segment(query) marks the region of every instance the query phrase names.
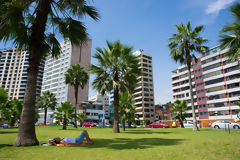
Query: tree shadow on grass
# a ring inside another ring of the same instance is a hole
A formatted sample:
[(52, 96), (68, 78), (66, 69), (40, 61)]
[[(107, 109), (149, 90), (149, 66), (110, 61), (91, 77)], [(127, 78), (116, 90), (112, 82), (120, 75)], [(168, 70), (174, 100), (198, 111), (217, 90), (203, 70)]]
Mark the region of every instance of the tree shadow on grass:
[(0, 131), (0, 135), (3, 134), (14, 134), (19, 132), (17, 131)]
[(94, 139), (94, 144), (92, 145), (86, 145), (82, 147), (93, 148), (104, 148), (120, 150), (131, 149), (141, 149), (152, 148), (156, 146), (165, 146), (176, 145), (180, 143), (184, 139), (172, 139), (154, 138), (142, 138), (138, 139), (122, 138), (117, 138), (113, 139)]
[(163, 132), (159, 130), (155, 131), (157, 130), (152, 131), (154, 130), (150, 130), (144, 129), (146, 130), (127, 130), (121, 133), (128, 134), (169, 134), (173, 132)]
[(8, 147), (12, 147), (12, 145), (8, 144), (0, 144), (0, 148)]

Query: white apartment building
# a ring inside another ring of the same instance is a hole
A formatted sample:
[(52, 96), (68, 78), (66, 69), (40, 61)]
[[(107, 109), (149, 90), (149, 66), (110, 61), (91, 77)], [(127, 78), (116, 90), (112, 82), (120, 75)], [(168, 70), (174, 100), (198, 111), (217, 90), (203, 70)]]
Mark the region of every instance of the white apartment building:
[(153, 76), (152, 57), (150, 54), (145, 53), (141, 50), (135, 52), (132, 54), (138, 57), (138, 58), (141, 70), (143, 73), (143, 75), (137, 78), (138, 80), (138, 82), (133, 95), (134, 96), (135, 104), (137, 112), (136, 111), (137, 116), (137, 120), (141, 121), (146, 120), (148, 120), (150, 122), (154, 122), (155, 120), (155, 116), (154, 97), (154, 93)]
[[(87, 73), (90, 65), (91, 51), (91, 46), (92, 42), (89, 38), (87, 41), (81, 44), (77, 45), (72, 45), (70, 41), (66, 40), (65, 41), (61, 43), (62, 53), (58, 58), (53, 58), (50, 54), (46, 59), (45, 67), (43, 77), (42, 93), (46, 91), (50, 91), (50, 92), (55, 94), (57, 99), (58, 106), (60, 106), (62, 102), (69, 101), (74, 105), (75, 105), (75, 98), (74, 89), (71, 85), (65, 84), (65, 74), (68, 69), (74, 64), (78, 64), (78, 63), (83, 67)], [(88, 82), (84, 89), (79, 88), (78, 93), (79, 91), (78, 98), (78, 103), (88, 100), (89, 82)], [(52, 120), (53, 111), (49, 110), (48, 113), (48, 118), (51, 122)], [(40, 122), (43, 118), (43, 113), (44, 112), (40, 113)]]
[[(198, 62), (192, 62), (192, 81), (194, 96), (194, 102), (196, 114), (199, 120), (207, 120), (230, 119), (235, 119), (237, 115), (236, 112), (240, 110), (240, 107), (236, 105), (236, 101), (240, 101), (240, 70), (238, 62), (233, 62), (229, 61), (225, 54), (227, 51), (227, 49), (221, 50), (215, 46), (208, 54), (198, 57)], [(174, 101), (178, 99), (187, 101), (190, 107), (190, 96), (188, 78), (186, 65), (179, 67), (173, 71), (172, 80), (172, 85), (173, 97)], [(193, 113), (190, 109), (189, 114)]]
[[(28, 75), (27, 71), (29, 64), (28, 60), (29, 56), (29, 52), (25, 50), (18, 50), (15, 46), (14, 48), (4, 49), (0, 49), (0, 87), (6, 90), (7, 90), (9, 99), (13, 99), (16, 98), (22, 101), (23, 101), (25, 93), (27, 82)], [(39, 96), (41, 92), (42, 81), (43, 77), (44, 63), (44, 59), (40, 64), (38, 74), (36, 90), (36, 96)]]

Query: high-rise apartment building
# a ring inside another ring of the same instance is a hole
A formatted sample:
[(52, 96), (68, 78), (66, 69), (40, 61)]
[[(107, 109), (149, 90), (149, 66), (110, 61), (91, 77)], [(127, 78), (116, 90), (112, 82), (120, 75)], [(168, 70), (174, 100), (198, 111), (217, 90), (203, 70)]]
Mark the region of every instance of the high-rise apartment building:
[[(240, 100), (239, 98), (240, 94), (240, 68), (237, 62), (231, 62), (226, 56), (227, 49), (221, 50), (217, 47), (212, 49), (209, 53), (201, 57), (199, 57), (197, 62), (193, 61), (191, 70), (192, 74), (192, 80), (194, 100), (194, 105), (196, 110), (197, 119), (202, 120), (230, 119), (235, 119), (237, 114), (235, 112), (240, 110), (240, 107), (236, 105), (236, 102)], [(190, 101), (190, 97), (188, 75), (187, 67), (184, 65), (173, 71), (172, 82), (173, 100), (186, 100), (191, 107)], [(192, 111), (191, 110), (187, 112), (191, 115)]]
[(133, 53), (133, 55), (134, 55), (138, 58), (141, 70), (143, 73), (143, 75), (137, 78), (138, 80), (133, 96), (134, 96), (135, 104), (137, 112), (136, 111), (137, 116), (137, 120), (141, 121), (146, 120), (147, 120), (150, 122), (154, 122), (155, 120), (155, 114), (154, 99), (154, 95), (153, 76), (152, 57), (150, 54), (144, 53), (144, 52), (140, 50)]
[[(67, 70), (72, 66), (70, 65), (79, 64), (82, 66), (87, 73), (90, 65), (92, 40), (90, 39), (89, 39), (83, 43), (78, 45), (74, 45), (68, 40), (63, 41), (61, 44), (61, 54), (58, 58), (54, 58), (50, 55), (46, 58), (43, 79), (42, 92), (49, 91), (55, 94), (56, 96), (57, 102), (59, 107), (62, 103), (60, 102), (70, 101), (74, 106), (75, 102), (75, 92), (73, 87), (67, 84), (65, 84), (65, 74)], [(88, 99), (89, 85), (89, 81), (82, 90), (80, 86), (79, 88), (78, 93), (78, 104), (81, 102), (89, 100)], [(49, 123), (52, 123), (52, 119), (53, 111), (49, 110), (48, 113), (48, 117)], [(41, 112), (39, 121), (40, 123), (43, 119), (43, 112)]]
[[(16, 98), (23, 101), (27, 82), (28, 75), (27, 71), (28, 65), (29, 52), (27, 51), (20, 51), (15, 47), (13, 48), (0, 50), (0, 87), (8, 91), (8, 95), (9, 99), (13, 99)], [(37, 88), (36, 95), (39, 96), (41, 92), (42, 81), (43, 75), (44, 65), (44, 61), (42, 61), (39, 67), (37, 83)]]
[[(44, 71), (43, 80), (42, 92), (49, 91), (55, 94), (57, 99), (58, 104), (59, 106), (62, 102), (69, 101), (73, 104), (75, 104), (75, 98), (74, 89), (71, 85), (65, 84), (65, 74), (67, 70), (72, 66), (70, 65), (79, 64), (82, 66), (87, 73), (90, 65), (91, 51), (91, 44), (92, 42), (89, 38), (85, 43), (77, 45), (73, 45), (69, 42), (71, 41), (65, 40), (62, 44), (61, 42), (62, 54), (57, 58), (52, 58), (50, 54), (46, 59), (45, 67)], [(78, 93), (79, 91), (78, 98), (78, 103), (88, 100), (89, 82), (88, 82), (84, 88), (84, 89), (79, 88)]]

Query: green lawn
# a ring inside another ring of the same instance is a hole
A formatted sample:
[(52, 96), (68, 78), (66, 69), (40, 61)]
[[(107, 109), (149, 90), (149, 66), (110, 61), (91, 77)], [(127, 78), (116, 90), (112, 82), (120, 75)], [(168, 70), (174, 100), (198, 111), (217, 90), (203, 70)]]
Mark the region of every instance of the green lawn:
[[(17, 129), (0, 129), (0, 159), (19, 159), (26, 160), (33, 159), (35, 160), (40, 159), (51, 160), (55, 159), (74, 160), (89, 160), (93, 159), (100, 160), (102, 159), (107, 160), (115, 159), (124, 160), (160, 160), (164, 159), (175, 160), (181, 159), (182, 160), (209, 160), (213, 159), (222, 160), (229, 159), (236, 160), (240, 159), (240, 135), (237, 130), (232, 130), (230, 135), (223, 130), (219, 130), (203, 129), (199, 132), (194, 132), (190, 129), (182, 129), (178, 128), (174, 129), (128, 129), (124, 132), (117, 134), (112, 133), (112, 128), (86, 128), (95, 143), (94, 145), (76, 146), (44, 146), (22, 147), (11, 147), (17, 134)], [(44, 143), (49, 139), (57, 136), (62, 137), (77, 137), (83, 129), (82, 128), (74, 129), (70, 126), (68, 130), (63, 131), (60, 126), (40, 126), (36, 128), (38, 140), (42, 143)]]

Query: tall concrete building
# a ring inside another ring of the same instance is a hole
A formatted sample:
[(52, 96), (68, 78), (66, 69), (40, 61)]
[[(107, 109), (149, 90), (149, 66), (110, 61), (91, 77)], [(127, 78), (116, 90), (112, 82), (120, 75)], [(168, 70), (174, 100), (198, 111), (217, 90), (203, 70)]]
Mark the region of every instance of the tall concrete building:
[(154, 98), (154, 94), (153, 77), (152, 60), (152, 56), (149, 54), (145, 53), (142, 51), (137, 51), (132, 54), (134, 55), (138, 58), (141, 70), (143, 73), (143, 75), (137, 78), (138, 80), (138, 82), (133, 95), (134, 95), (135, 104), (137, 112), (136, 111), (137, 116), (137, 120), (141, 121), (146, 120), (147, 120), (150, 122), (154, 122), (155, 120), (155, 115)]
[[(9, 99), (18, 98), (16, 99), (23, 100), (24, 98), (25, 90), (26, 88), (28, 75), (27, 71), (28, 65), (29, 52), (27, 51), (21, 51), (16, 48), (10, 48), (8, 49), (4, 49), (0, 50), (0, 87), (7, 90)], [(44, 65), (44, 61), (42, 61), (39, 67), (38, 77), (37, 82), (37, 89), (36, 93), (38, 97), (39, 96), (41, 92), (42, 81), (43, 75)]]
[[(208, 54), (202, 57), (198, 57), (198, 62), (193, 61), (191, 70), (192, 74), (192, 80), (194, 99), (194, 104), (197, 117), (198, 120), (206, 120), (231, 119), (235, 119), (237, 115), (237, 111), (239, 111), (240, 107), (236, 105), (236, 102), (239, 101), (240, 91), (240, 70), (238, 62), (231, 62), (226, 56), (227, 49), (221, 50), (217, 47), (212, 49)], [(190, 107), (190, 96), (188, 78), (186, 65), (179, 67), (173, 71), (172, 80), (172, 85), (173, 97), (174, 101), (178, 99), (187, 101)], [(192, 112), (193, 111), (189, 110), (190, 117)]]
[[(91, 53), (92, 40), (88, 39), (87, 41), (83, 43), (78, 45), (74, 45), (68, 40), (63, 41), (61, 44), (61, 51), (62, 51), (61, 55), (57, 58), (53, 58), (49, 55), (46, 59), (45, 63), (45, 67), (43, 77), (42, 93), (46, 91), (50, 91), (50, 92), (55, 94), (56, 96), (57, 101), (57, 105), (60, 106), (61, 102), (70, 101), (74, 106), (75, 102), (75, 92), (73, 87), (67, 84), (65, 84), (65, 74), (68, 69), (72, 67), (70, 65), (79, 64), (82, 66), (87, 73), (90, 65)], [(89, 100), (88, 99), (89, 85), (89, 81), (84, 88), (82, 90), (79, 86), (78, 94), (78, 104), (81, 102)], [(55, 111), (49, 110), (48, 113), (47, 121), (50, 123), (54, 122), (53, 121), (52, 116), (53, 118), (53, 112)], [(39, 122), (43, 122), (44, 112), (42, 111), (41, 110), (39, 114), (40, 116)]]
[[(62, 53), (57, 59), (53, 58), (50, 56), (47, 57), (46, 60), (43, 78), (42, 92), (49, 91), (55, 94), (57, 99), (58, 104), (59, 106), (62, 102), (69, 101), (73, 104), (75, 104), (75, 98), (74, 89), (72, 86), (65, 84), (65, 74), (67, 70), (72, 66), (70, 65), (79, 64), (83, 67), (87, 73), (90, 65), (91, 52), (91, 48), (92, 42), (89, 38), (85, 43), (77, 45), (73, 45), (69, 42), (71, 41), (65, 40), (62, 44), (61, 42)], [(89, 85), (89, 81), (84, 88), (84, 89), (79, 88), (78, 103), (88, 100)]]

